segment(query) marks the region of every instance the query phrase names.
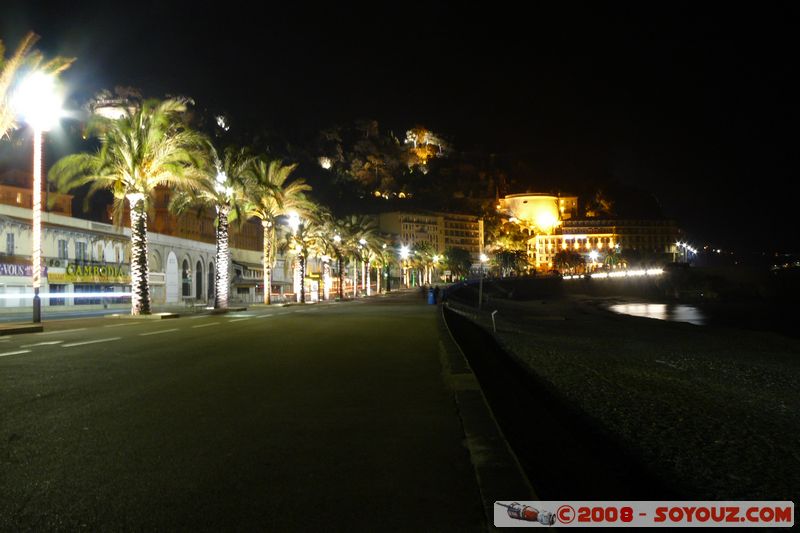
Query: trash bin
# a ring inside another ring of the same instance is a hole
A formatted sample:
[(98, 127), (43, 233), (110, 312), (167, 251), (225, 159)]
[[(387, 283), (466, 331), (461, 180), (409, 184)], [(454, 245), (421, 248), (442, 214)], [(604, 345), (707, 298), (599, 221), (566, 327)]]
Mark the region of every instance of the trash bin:
[(434, 290), (433, 288), (429, 288), (428, 290), (427, 303), (431, 305), (433, 305), (436, 303), (435, 298)]

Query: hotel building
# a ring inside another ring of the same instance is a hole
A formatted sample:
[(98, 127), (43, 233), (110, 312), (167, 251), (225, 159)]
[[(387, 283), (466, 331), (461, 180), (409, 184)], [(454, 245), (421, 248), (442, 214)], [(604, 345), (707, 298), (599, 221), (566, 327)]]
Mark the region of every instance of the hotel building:
[(483, 219), (470, 215), (436, 212), (390, 212), (378, 215), (379, 228), (381, 232), (392, 234), (400, 244), (407, 245), (413, 248), (415, 244), (424, 243), (429, 243), (436, 254), (443, 254), (448, 248), (459, 248), (469, 252), (476, 262), (484, 248), (484, 234)]
[(676, 252), (675, 244), (679, 234), (675, 221), (667, 219), (623, 219), (578, 217), (578, 197), (570, 196), (563, 197), (545, 194), (527, 193), (507, 196), (499, 201), (498, 210), (512, 221), (517, 222), (529, 233), (528, 252), (537, 270), (547, 270), (555, 267), (555, 255), (561, 250), (572, 250), (588, 256), (592, 251), (597, 252), (599, 263), (612, 249), (617, 252), (633, 251), (655, 262), (669, 262)]

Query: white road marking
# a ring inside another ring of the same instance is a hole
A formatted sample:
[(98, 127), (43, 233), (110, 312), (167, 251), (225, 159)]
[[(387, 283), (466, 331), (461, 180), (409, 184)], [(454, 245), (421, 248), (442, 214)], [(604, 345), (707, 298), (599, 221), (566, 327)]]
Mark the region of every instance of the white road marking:
[(132, 322), (130, 323), (126, 323), (116, 324), (106, 325), (102, 327), (109, 328), (116, 327), (133, 325), (137, 324), (141, 324), (141, 322)]
[(230, 323), (242, 321), (247, 320), (249, 320), (249, 316), (248, 318), (240, 318), (227, 321)]
[(273, 316), (272, 314), (265, 314), (263, 315), (259, 315), (254, 318), (263, 318)]
[(86, 330), (86, 328), (76, 328), (74, 329), (68, 329), (64, 330), (50, 331), (36, 333), (33, 335), (46, 335), (60, 333), (67, 333)]
[(32, 351), (30, 350), (17, 350), (19, 351), (14, 351), (10, 352), (0, 353), (0, 357), (20, 354), (29, 353)]
[(160, 334), (170, 332), (178, 331), (180, 329), (176, 328), (171, 328), (173, 329), (169, 329), (151, 332), (145, 333), (141, 333), (138, 335), (143, 336), (147, 336)]
[(63, 340), (59, 340), (55, 341), (47, 341), (31, 344), (22, 345), (19, 347), (24, 348), (47, 345), (55, 345), (60, 344), (64, 342)]
[(79, 346), (98, 343), (109, 342), (119, 340), (121, 340), (121, 337), (115, 337), (111, 338), (101, 339), (95, 340), (78, 342), (74, 343), (63, 344), (62, 347), (70, 347)]
[(210, 315), (202, 314), (200, 315), (188, 317), (190, 319), (199, 319), (208, 317)]
[(213, 322), (211, 323), (204, 324), (193, 326), (191, 327), (193, 328), (202, 328), (206, 327), (221, 324), (218, 322)]

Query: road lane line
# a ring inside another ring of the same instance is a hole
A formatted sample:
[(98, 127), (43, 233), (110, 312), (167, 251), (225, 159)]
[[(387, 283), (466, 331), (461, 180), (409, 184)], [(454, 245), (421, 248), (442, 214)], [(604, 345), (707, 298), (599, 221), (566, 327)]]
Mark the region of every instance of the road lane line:
[(121, 340), (121, 337), (115, 337), (111, 338), (101, 339), (95, 340), (78, 342), (74, 343), (63, 344), (62, 347), (70, 347), (86, 345), (98, 343), (109, 342), (119, 340)]
[(47, 335), (61, 333), (68, 333), (87, 330), (86, 329), (88, 328), (77, 328), (73, 329), (59, 330), (53, 331), (49, 331), (36, 333), (33, 335)]
[(273, 316), (272, 314), (265, 314), (263, 315), (259, 315), (254, 318), (263, 318)]
[(32, 351), (30, 350), (17, 350), (19, 351), (14, 351), (10, 352), (0, 353), (0, 357), (20, 354), (29, 353)]
[(188, 317), (188, 319), (199, 319), (208, 317), (210, 315), (203, 314), (201, 315), (200, 315)]
[(58, 340), (56, 341), (46, 341), (37, 343), (22, 345), (19, 347), (24, 348), (48, 345), (55, 345), (60, 344), (64, 342), (63, 340)]
[(211, 323), (204, 324), (193, 326), (191, 327), (193, 328), (202, 328), (206, 327), (220, 324), (220, 322), (213, 322)]
[(247, 320), (249, 320), (249, 316), (248, 318), (240, 318), (227, 321), (230, 323), (242, 321)]
[(126, 326), (138, 324), (140, 324), (143, 322), (133, 322), (129, 323), (125, 323), (117, 324), (105, 325), (102, 327), (108, 328)]
[(139, 336), (147, 336), (154, 335), (171, 332), (177, 331), (180, 329), (176, 328), (171, 328), (173, 329), (169, 329), (151, 332), (145, 333), (140, 333)]

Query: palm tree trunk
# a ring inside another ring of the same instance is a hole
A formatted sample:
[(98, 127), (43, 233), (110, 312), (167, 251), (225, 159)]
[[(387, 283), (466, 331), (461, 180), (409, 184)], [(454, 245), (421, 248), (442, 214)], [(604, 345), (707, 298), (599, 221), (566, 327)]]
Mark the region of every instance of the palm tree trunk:
[(365, 260), (366, 280), (365, 278), (366, 286), (366, 292), (367, 296), (371, 296), (371, 268), (369, 260), (367, 260), (366, 262)]
[(331, 265), (329, 260), (325, 260), (323, 263), (323, 297), (322, 299), (326, 301), (330, 299), (330, 291), (332, 283), (331, 276)]
[(380, 294), (381, 292), (381, 280), (383, 273), (383, 269), (381, 264), (379, 262), (379, 266), (376, 267), (376, 294)]
[(300, 276), (300, 303), (305, 303), (305, 258), (302, 252), (299, 256)]
[(345, 277), (343, 267), (343, 260), (341, 255), (337, 250), (337, 255), (339, 278), (339, 289), (338, 291), (340, 300), (344, 300), (344, 283)]
[(354, 300), (357, 296), (358, 284), (358, 268), (357, 261), (355, 258), (353, 261), (353, 296)]
[(228, 231), (229, 228), (228, 215), (230, 209), (228, 205), (220, 205), (217, 210), (218, 212), (218, 219), (216, 231), (216, 261), (215, 284), (215, 292), (214, 309), (227, 309), (229, 301), (229, 261), (230, 263), (228, 242), (229, 238)]
[(131, 302), (131, 315), (151, 314), (150, 304), (149, 281), (147, 243), (147, 214), (145, 209), (144, 194), (129, 194), (128, 198), (130, 206), (131, 228), (131, 257), (130, 262), (132, 291)]
[(263, 237), (263, 277), (264, 291), (263, 302), (268, 305), (271, 304), (271, 251), (272, 247), (271, 230), (271, 224), (266, 221), (262, 221)]

